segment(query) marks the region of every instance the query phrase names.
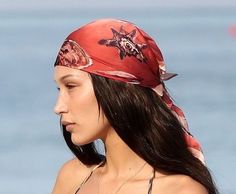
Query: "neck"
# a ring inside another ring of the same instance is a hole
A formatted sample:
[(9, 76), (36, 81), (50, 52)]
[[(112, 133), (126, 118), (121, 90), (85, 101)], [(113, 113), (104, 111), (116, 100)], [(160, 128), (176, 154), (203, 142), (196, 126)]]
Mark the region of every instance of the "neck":
[(129, 148), (127, 144), (121, 139), (115, 131), (114, 129), (110, 131), (109, 131), (106, 136), (103, 140), (104, 146), (105, 144), (106, 158), (106, 164), (104, 168), (104, 173), (110, 174), (111, 176), (116, 177), (121, 177), (136, 171), (146, 163), (146, 161), (141, 158), (135, 152)]

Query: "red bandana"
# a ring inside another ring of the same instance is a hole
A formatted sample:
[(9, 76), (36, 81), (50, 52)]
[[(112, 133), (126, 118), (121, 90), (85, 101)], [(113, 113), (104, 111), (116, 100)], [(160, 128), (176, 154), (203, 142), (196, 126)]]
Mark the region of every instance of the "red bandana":
[(73, 32), (67, 37), (60, 50), (54, 66), (59, 65), (78, 69), (112, 79), (134, 84), (138, 84), (142, 86), (151, 88), (159, 95), (180, 121), (184, 128), (188, 145), (194, 155), (202, 161), (204, 161), (200, 146), (196, 139), (193, 138), (188, 131), (188, 126), (184, 115), (181, 109), (174, 105), (170, 96), (166, 90), (165, 90), (163, 81), (167, 80), (177, 75), (178, 74), (167, 73), (165, 67), (164, 59), (160, 50), (153, 39), (141, 29), (132, 23), (126, 21), (111, 19), (104, 19), (95, 21), (84, 26)]

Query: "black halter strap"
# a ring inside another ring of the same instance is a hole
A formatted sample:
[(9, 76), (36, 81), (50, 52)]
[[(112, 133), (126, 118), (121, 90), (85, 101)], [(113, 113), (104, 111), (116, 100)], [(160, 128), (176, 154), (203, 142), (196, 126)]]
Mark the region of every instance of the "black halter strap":
[(92, 169), (91, 171), (88, 175), (83, 181), (80, 185), (78, 189), (76, 190), (75, 194), (79, 193), (78, 192), (81, 188), (88, 180), (96, 169), (101, 166), (104, 162), (103, 160), (102, 162), (101, 162)]
[[(96, 169), (105, 163), (104, 162), (103, 160), (102, 162), (101, 162), (91, 170), (91, 171), (88, 175), (83, 181), (80, 185), (78, 189), (76, 190), (75, 194), (77, 194), (81, 188), (88, 180)], [(149, 180), (148, 189), (148, 193), (146, 194), (151, 194), (152, 190), (153, 181), (155, 177), (155, 171), (153, 168), (153, 175)]]

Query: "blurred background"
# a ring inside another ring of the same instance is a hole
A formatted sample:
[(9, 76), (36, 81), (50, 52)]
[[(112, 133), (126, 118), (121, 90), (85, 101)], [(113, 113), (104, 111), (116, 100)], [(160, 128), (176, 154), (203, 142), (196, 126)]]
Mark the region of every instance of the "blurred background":
[(191, 131), (200, 141), (209, 167), (222, 194), (236, 194), (236, 188), (236, 131), (235, 123), (236, 115), (236, 15), (236, 1), (232, 0), (178, 0), (174, 2), (170, 0), (121, 0), (117, 1), (105, 0), (98, 1), (94, 0), (55, 0), (45, 1), (23, 0), (0, 1), (0, 131), (0, 194), (34, 194), (51, 193), (57, 173), (62, 164), (73, 156), (65, 144), (59, 126), (59, 118), (53, 113), (53, 109), (57, 95), (56, 86), (53, 80), (53, 65), (58, 51), (65, 37), (73, 30), (84, 24), (99, 18), (115, 18), (127, 20), (137, 24), (156, 40), (163, 53), (169, 72), (175, 72), (180, 75), (166, 83), (177, 105), (184, 109)]

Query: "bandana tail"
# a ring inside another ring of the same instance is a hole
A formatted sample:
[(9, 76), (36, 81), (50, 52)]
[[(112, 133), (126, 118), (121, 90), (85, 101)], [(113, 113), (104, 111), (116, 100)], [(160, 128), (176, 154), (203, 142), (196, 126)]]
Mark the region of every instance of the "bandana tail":
[(188, 147), (192, 154), (196, 157), (204, 164), (205, 164), (205, 161), (203, 153), (201, 149), (201, 147), (198, 141), (190, 134), (188, 124), (184, 114), (182, 110), (173, 103), (173, 101), (167, 91), (164, 89), (162, 97), (161, 97), (162, 99), (170, 109), (174, 115), (175, 115), (182, 125), (185, 133), (185, 137)]

